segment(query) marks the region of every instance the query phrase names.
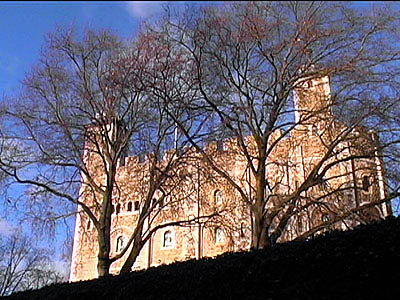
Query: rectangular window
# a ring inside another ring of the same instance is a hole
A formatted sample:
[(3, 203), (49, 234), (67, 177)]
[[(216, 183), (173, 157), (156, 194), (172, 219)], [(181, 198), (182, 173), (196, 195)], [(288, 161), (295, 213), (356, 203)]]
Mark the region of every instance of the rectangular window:
[(219, 151), (223, 151), (227, 149), (225, 149), (225, 145), (224, 141), (217, 141), (217, 150)]
[(134, 211), (139, 211), (139, 207), (140, 207), (139, 201), (135, 201), (134, 204)]

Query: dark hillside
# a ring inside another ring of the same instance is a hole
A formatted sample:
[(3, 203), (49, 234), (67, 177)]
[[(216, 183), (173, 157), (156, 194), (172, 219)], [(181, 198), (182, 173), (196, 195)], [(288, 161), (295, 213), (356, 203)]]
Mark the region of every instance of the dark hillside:
[(360, 226), (353, 230), (344, 232), (334, 232), (303, 242), (282, 244), (268, 250), (226, 254), (215, 259), (206, 259), (173, 264), (120, 276), (70, 284), (65, 283), (46, 287), (39, 290), (19, 293), (2, 299), (8, 300), (15, 299), (52, 299), (56, 300), (73, 299), (175, 299), (221, 299), (351, 299), (398, 299), (400, 295), (400, 218), (392, 217), (378, 223)]

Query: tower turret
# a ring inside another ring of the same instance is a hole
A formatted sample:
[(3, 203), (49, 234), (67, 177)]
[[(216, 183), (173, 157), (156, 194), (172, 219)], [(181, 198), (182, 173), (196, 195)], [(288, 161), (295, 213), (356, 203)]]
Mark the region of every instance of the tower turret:
[(295, 130), (303, 132), (307, 131), (316, 134), (323, 132), (328, 126), (332, 124), (333, 120), (332, 105), (330, 84), (328, 75), (320, 78), (306, 80), (300, 84), (298, 86), (294, 91), (293, 99), (295, 111), (295, 121), (299, 124)]

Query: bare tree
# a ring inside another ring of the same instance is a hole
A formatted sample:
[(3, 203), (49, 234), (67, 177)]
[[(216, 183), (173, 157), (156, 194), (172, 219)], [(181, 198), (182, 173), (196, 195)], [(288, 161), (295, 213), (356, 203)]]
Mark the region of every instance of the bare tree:
[[(324, 218), (309, 228), (304, 228), (296, 235), (304, 238), (339, 222), (347, 224), (345, 219), (358, 214), (366, 209), (389, 201), (398, 195), (398, 186), (382, 187), (386, 192), (364, 205), (343, 200), (337, 208), (330, 204), (334, 197), (344, 199), (349, 191), (356, 199), (363, 188), (360, 183), (361, 170), (382, 174), (385, 149), (391, 146), (397, 149), (398, 139), (393, 137), (379, 142), (377, 133), (368, 132), (368, 128), (380, 121), (378, 117), (395, 105), (398, 98), (397, 64), (400, 57), (396, 35), (398, 19), (385, 7), (365, 16), (345, 4), (316, 2), (249, 2), (231, 4), (218, 8), (210, 8), (173, 17), (166, 21), (162, 29), (153, 29), (167, 35), (181, 47), (195, 69), (193, 73), (199, 94), (197, 101), (186, 104), (188, 110), (206, 116), (207, 122), (215, 121), (211, 131), (204, 124), (203, 131), (220, 139), (228, 138), (236, 141), (236, 147), (240, 152), (236, 159), (245, 163), (250, 174), (245, 181), (230, 174), (231, 163), (219, 162), (190, 137), (184, 126), (179, 126), (191, 143), (219, 176), (223, 177), (240, 195), (243, 202), (249, 207), (252, 218), (252, 248), (261, 248), (272, 245), (285, 236), (290, 228), (313, 210), (328, 213), (330, 217)], [(319, 153), (306, 148), (311, 142)], [(171, 107), (177, 103), (165, 97)], [(367, 161), (376, 161), (374, 166), (368, 165)], [(388, 129), (379, 118), (383, 129)], [(375, 180), (383, 185), (384, 179)]]
[[(177, 118), (191, 138), (200, 140), (202, 136), (198, 131), (196, 120), (178, 105), (169, 108), (160, 93), (167, 92), (176, 101), (183, 98), (190, 102), (196, 95), (196, 86), (191, 83), (191, 65), (187, 65), (181, 51), (160, 35), (155, 35), (149, 32), (141, 34), (135, 42), (125, 44), (116, 37), (106, 32), (96, 33), (89, 31), (80, 39), (71, 31), (62, 30), (49, 36), (46, 47), (38, 65), (28, 76), (24, 83), (25, 89), (20, 99), (5, 109), (1, 170), (17, 182), (32, 186), (30, 200), (42, 206), (49, 199), (54, 202), (79, 204), (79, 213), (86, 228), (92, 222), (96, 231), (99, 276), (107, 275), (111, 264), (125, 257), (122, 272), (130, 271), (142, 248), (157, 230), (169, 226), (190, 226), (217, 214), (216, 212), (205, 215), (182, 219), (182, 212), (190, 203), (192, 190), (187, 188), (190, 176), (179, 176), (180, 170), (193, 168), (194, 149), (187, 147), (188, 141), (182, 132), (178, 130), (172, 115)], [(128, 205), (126, 200), (130, 192), (140, 197), (140, 212), (131, 234), (121, 250), (114, 252), (111, 242), (111, 231), (118, 225), (118, 218), (113, 218), (113, 213)], [(132, 190), (129, 174), (135, 174), (136, 191)], [(60, 218), (52, 214), (52, 220)]]
[(56, 283), (64, 280), (60, 274), (55, 271), (51, 265), (49, 252), (38, 247), (32, 239), (25, 236), (20, 232), (17, 232), (12, 235), (1, 234), (0, 239), (0, 254), (2, 258), (0, 262), (0, 296), (5, 296), (15, 292), (35, 288), (39, 288), (52, 283)]
[[(171, 49), (158, 41), (156, 36), (143, 35), (130, 44), (124, 43), (111, 33), (87, 31), (81, 39), (73, 30), (61, 30), (49, 36), (38, 65), (33, 69), (24, 82), (24, 90), (21, 97), (7, 107), (2, 127), (3, 139), (1, 170), (18, 183), (32, 186), (31, 199), (37, 203), (50, 198), (55, 202), (78, 204), (80, 213), (93, 224), (97, 234), (98, 276), (108, 275), (111, 264), (128, 254), (123, 272), (129, 271), (145, 243), (158, 229), (168, 226), (193, 223), (194, 220), (172, 218), (170, 222), (161, 222), (162, 208), (166, 206), (177, 210), (182, 209), (182, 202), (188, 198), (176, 191), (176, 199), (165, 201), (180, 184), (180, 177), (175, 176), (178, 169), (189, 164), (186, 153), (191, 149), (185, 147), (173, 121), (166, 113), (164, 105), (150, 90), (156, 83), (146, 78), (162, 71), (178, 84), (184, 81), (174, 77), (180, 65), (176, 60), (174, 69), (164, 70), (162, 62), (171, 59), (180, 60), (176, 52), (171, 58)], [(117, 253), (112, 252), (111, 231), (115, 225), (112, 220), (113, 209), (123, 204), (125, 183), (123, 176), (124, 164), (130, 159), (138, 163), (137, 179), (140, 183), (141, 193), (140, 214), (133, 231), (123, 249)], [(176, 106), (175, 114), (188, 131), (194, 123)], [(174, 90), (188, 93), (192, 86), (187, 84)], [(11, 149), (7, 146), (12, 142), (18, 146)]]

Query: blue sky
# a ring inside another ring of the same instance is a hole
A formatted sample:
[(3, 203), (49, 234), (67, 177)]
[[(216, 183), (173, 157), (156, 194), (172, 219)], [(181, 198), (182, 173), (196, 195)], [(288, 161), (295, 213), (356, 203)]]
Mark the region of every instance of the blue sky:
[[(67, 1), (51, 2), (44, 1), (32, 2), (6, 2), (0, 2), (0, 96), (11, 94), (18, 90), (19, 83), (30, 68), (38, 60), (40, 48), (43, 46), (45, 34), (54, 30), (58, 26), (75, 26), (79, 28), (89, 27), (94, 28), (108, 28), (125, 38), (133, 37), (137, 32), (142, 21), (149, 18), (156, 18), (163, 10), (163, 5), (168, 4), (175, 8), (183, 7), (185, 2), (137, 1), (124, 2), (118, 1), (113, 2), (109, 1), (81, 1), (71, 2)], [(197, 4), (206, 4), (206, 2), (197, 2)], [(217, 4), (222, 2), (213, 2)]]
[[(100, 28), (110, 28), (122, 36), (127, 38), (135, 35), (139, 28), (140, 22), (147, 18), (155, 17), (162, 12), (163, 5), (167, 3), (173, 7), (178, 8), (183, 6), (186, 2), (135, 1), (127, 2), (117, 1), (113, 2), (109, 1), (82, 1), (70, 2), (66, 1), (40, 2), (6, 2), (0, 2), (0, 98), (5, 94), (11, 94), (18, 90), (18, 86), (20, 81), (33, 64), (37, 61), (40, 49), (43, 45), (45, 34), (54, 30), (56, 25), (67, 26), (73, 25)], [(357, 7), (368, 8), (381, 2), (355, 1)], [(196, 2), (200, 5), (211, 2)], [(213, 4), (221, 4), (216, 0)]]
[(56, 25), (65, 26), (75, 25), (79, 27), (110, 28), (123, 37), (133, 36), (137, 31), (142, 20), (162, 11), (163, 2), (38, 2), (0, 2), (0, 95), (12, 93), (18, 89), (18, 84), (24, 75), (37, 60), (40, 49), (43, 45), (45, 34), (54, 30)]

